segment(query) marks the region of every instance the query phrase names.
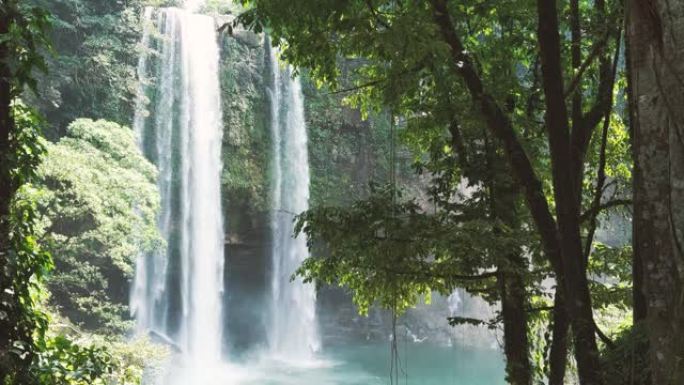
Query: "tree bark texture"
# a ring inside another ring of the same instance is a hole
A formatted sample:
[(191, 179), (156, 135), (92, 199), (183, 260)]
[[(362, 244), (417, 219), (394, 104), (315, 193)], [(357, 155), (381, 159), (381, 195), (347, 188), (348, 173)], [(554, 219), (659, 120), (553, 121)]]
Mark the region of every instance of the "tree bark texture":
[(567, 363), (569, 323), (563, 293), (564, 289), (558, 285), (554, 298), (554, 307), (552, 317), (553, 326), (552, 327), (552, 338), (549, 356), (549, 362), (548, 385), (564, 385)]
[(555, 2), (551, 0), (538, 0), (538, 39), (540, 47), (541, 66), (546, 108), (546, 116), (545, 120), (549, 139), (556, 210), (564, 275), (564, 283), (566, 303), (571, 324), (579, 377), (582, 385), (596, 385), (602, 383), (598, 349), (596, 342), (591, 300), (583, 255), (579, 218), (581, 209), (577, 197), (577, 192), (581, 191), (579, 180), (573, 176), (573, 172), (568, 172), (568, 168), (584, 162), (573, 154), (567, 108), (565, 104), (558, 13)]
[[(497, 258), (497, 282), (501, 305), (501, 314), (503, 325), (504, 352), (506, 359), (506, 380), (511, 385), (532, 385), (533, 378), (529, 352), (529, 340), (527, 330), (529, 305), (524, 277), (528, 270), (528, 263), (521, 250), (517, 249)], [(491, 215), (492, 219), (498, 219), (511, 229), (518, 229), (521, 225), (516, 208), (518, 199), (518, 188), (510, 176), (510, 170), (504, 158), (499, 153), (498, 146), (491, 146), (486, 144), (489, 194)]]
[(633, 147), (635, 164), (634, 181), (634, 235), (635, 271), (640, 273), (641, 285), (635, 285), (645, 300), (645, 326), (649, 339), (649, 357), (653, 385), (678, 385), (684, 383), (684, 239), (684, 2), (669, 0), (628, 0), (629, 64), (631, 87), (630, 104), (633, 108)]

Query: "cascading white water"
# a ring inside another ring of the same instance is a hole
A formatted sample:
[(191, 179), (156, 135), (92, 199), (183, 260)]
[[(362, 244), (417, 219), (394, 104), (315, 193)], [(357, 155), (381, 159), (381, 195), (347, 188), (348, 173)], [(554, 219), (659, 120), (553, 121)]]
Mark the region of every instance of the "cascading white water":
[(187, 227), (189, 248), (185, 252), (187, 269), (190, 273), (189, 292), (187, 296), (190, 300), (188, 319), (189, 354), (205, 363), (219, 360), (221, 355), (223, 273), (224, 255), (223, 250), (224, 246), (220, 188), (222, 128), (221, 100), (218, 73), (219, 54), (215, 24), (213, 18), (182, 13), (185, 23), (181, 40), (184, 76), (189, 84), (186, 89), (185, 102), (188, 106), (189, 114), (184, 118), (188, 136), (185, 160), (185, 186), (189, 186), (188, 193), (184, 198), (188, 208), (184, 222)]
[[(131, 293), (130, 305), (131, 313), (136, 317), (139, 335), (146, 328), (158, 329), (154, 317), (156, 304), (161, 298), (154, 291), (155, 286), (151, 281), (162, 274), (154, 274), (156, 270), (155, 263), (158, 259), (156, 253), (152, 255), (140, 254), (137, 259), (135, 276)], [(146, 97), (148, 54), (145, 50), (149, 49), (152, 30), (152, 8), (146, 8), (143, 17), (143, 35), (141, 45), (143, 52), (140, 53), (137, 69), (140, 83), (137, 91), (136, 108), (133, 126), (139, 146), (143, 148), (144, 142), (146, 115)], [(157, 164), (160, 173), (159, 182), (163, 179), (162, 171)]]
[(269, 54), (271, 66), (272, 85), (269, 90), (271, 101), (271, 129), (273, 144), (272, 179), (272, 279), (272, 306), (271, 313), (272, 321), (268, 336), (272, 353), (281, 358), (296, 361), (308, 361), (320, 347), (316, 317), (316, 297), (314, 287), (303, 283), (300, 278), (291, 283), (290, 277), (309, 254), (304, 236), (293, 238), (293, 215), (308, 209), (309, 191), (309, 165), (302, 89), (299, 79), (291, 77), (291, 70), (280, 68), (275, 50), (270, 49)]
[[(221, 103), (218, 74), (219, 54), (215, 24), (212, 18), (173, 8), (157, 10), (156, 25), (159, 38), (151, 39), (150, 31), (146, 31), (142, 43), (146, 49), (158, 51), (158, 58), (142, 55), (138, 67), (140, 79), (154, 78), (142, 87), (134, 122), (143, 150), (156, 164), (159, 170), (158, 182), (161, 198), (159, 228), (167, 243), (167, 248), (153, 255), (139, 257), (131, 301), (131, 309), (137, 319), (139, 331), (149, 331), (172, 341), (182, 351), (185, 363), (194, 367), (214, 367), (220, 364), (222, 355), (223, 310), (222, 305), (224, 249), (220, 186), (222, 127)], [(155, 102), (145, 107), (146, 92)], [(152, 21), (152, 11), (146, 9), (145, 16), (148, 22)]]

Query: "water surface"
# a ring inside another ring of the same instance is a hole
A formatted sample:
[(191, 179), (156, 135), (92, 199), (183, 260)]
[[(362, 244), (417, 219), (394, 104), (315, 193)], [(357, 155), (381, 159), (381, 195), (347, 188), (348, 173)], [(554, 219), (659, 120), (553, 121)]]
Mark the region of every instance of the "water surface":
[[(289, 361), (287, 357), (244, 357), (242, 363), (234, 362), (212, 370), (203, 370), (206, 375), (201, 380), (204, 385), (390, 385), (389, 373), (390, 363), (389, 343), (369, 342), (368, 343), (350, 344), (325, 349), (315, 360), (305, 362)], [(400, 343), (401, 366), (401, 378), (398, 385), (505, 385), (504, 376), (504, 366), (501, 353), (497, 350), (482, 348), (437, 346), (424, 343)], [(167, 378), (163, 385), (180, 384), (179, 382)], [(200, 379), (192, 378), (194, 384)], [(197, 373), (197, 369), (188, 372)], [(177, 368), (173, 371), (178, 374)]]

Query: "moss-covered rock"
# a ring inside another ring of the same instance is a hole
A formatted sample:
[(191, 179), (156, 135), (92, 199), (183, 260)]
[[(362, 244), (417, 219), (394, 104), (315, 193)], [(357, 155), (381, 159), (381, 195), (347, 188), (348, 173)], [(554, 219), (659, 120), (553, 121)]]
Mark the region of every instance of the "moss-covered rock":
[(224, 131), (222, 156), (224, 165), (222, 176), (223, 205), (227, 222), (228, 242), (238, 242), (253, 230), (263, 225), (260, 220), (269, 208), (268, 189), (268, 171), (270, 156), (270, 149), (268, 105), (264, 80), (264, 54), (260, 36), (246, 32), (237, 32), (232, 35), (225, 34), (221, 40), (221, 61), (220, 76), (223, 106)]
[(311, 206), (347, 204), (356, 199), (361, 199), (366, 196), (371, 182), (382, 183), (389, 181), (390, 138), (390, 122), (387, 114), (378, 114), (368, 119), (363, 119), (360, 111), (345, 105), (341, 94), (332, 93), (325, 89), (317, 89), (304, 75), (303, 84), (307, 125), (309, 137), (309, 152), (311, 175)]

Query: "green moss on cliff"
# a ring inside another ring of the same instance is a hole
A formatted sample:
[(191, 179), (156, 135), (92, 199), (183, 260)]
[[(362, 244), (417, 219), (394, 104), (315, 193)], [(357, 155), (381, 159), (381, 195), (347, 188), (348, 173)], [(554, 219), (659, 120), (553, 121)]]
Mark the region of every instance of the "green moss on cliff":
[(314, 85), (304, 77), (304, 85), (306, 116), (309, 136), (309, 154), (311, 170), (311, 206), (349, 203), (366, 195), (371, 182), (382, 183), (389, 181), (390, 137), (390, 122), (387, 115), (379, 114), (364, 121), (359, 110), (345, 106), (341, 94), (333, 94), (324, 89), (316, 89)]
[(247, 32), (239, 31), (234, 36), (224, 35), (221, 42), (221, 63), (220, 78), (223, 97), (223, 112), (224, 128), (222, 157), (224, 164), (222, 176), (223, 203), (226, 213), (228, 233), (240, 235), (259, 225), (253, 219), (269, 209), (268, 188), (268, 172), (270, 157), (270, 146), (268, 106), (264, 81), (264, 54), (260, 36)]

